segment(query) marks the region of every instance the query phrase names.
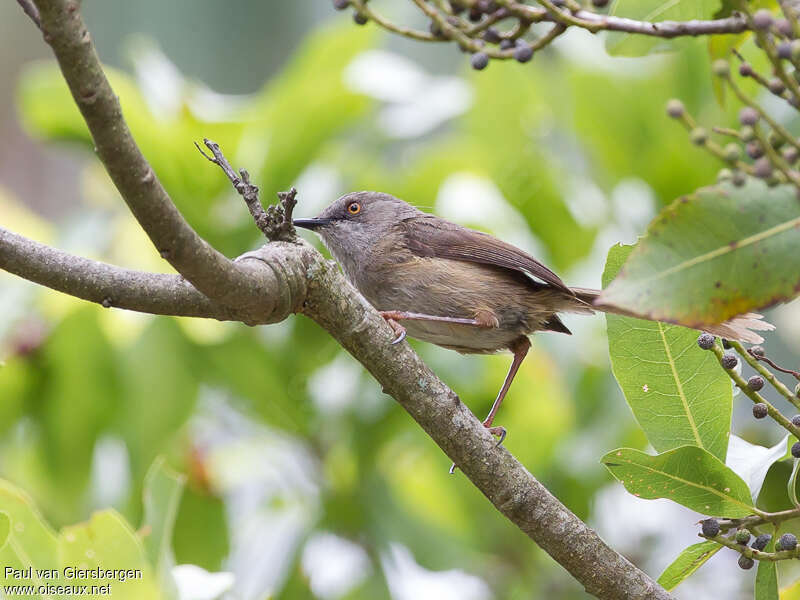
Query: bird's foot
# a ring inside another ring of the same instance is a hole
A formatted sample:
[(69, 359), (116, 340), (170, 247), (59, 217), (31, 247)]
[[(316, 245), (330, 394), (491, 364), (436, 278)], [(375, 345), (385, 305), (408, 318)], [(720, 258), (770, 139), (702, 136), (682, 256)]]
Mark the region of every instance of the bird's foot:
[(406, 337), (406, 329), (393, 318), (394, 315), (394, 311), (380, 311), (380, 315), (385, 319), (387, 323), (392, 329), (396, 335), (395, 339), (391, 343), (391, 345), (395, 345), (403, 341)]
[(486, 427), (492, 435), (496, 436), (499, 438), (495, 446), (501, 446), (507, 435), (507, 431), (505, 427), (499, 426), (495, 426), (493, 427), (488, 424), (484, 422), (484, 427)]

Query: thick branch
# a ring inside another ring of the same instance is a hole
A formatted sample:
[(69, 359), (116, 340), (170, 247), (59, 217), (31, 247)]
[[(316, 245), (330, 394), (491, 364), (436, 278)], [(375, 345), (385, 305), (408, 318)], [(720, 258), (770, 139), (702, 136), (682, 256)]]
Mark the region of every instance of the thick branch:
[(173, 203), (135, 142), (123, 117), (118, 99), (104, 74), (89, 33), (81, 17), (78, 0), (34, 0), (39, 11), (44, 38), (51, 46), (74, 99), (88, 125), (99, 157), (121, 195), (162, 256), (181, 274), (208, 297), (227, 305), (253, 301), (260, 293), (246, 273), (209, 245), (188, 225)]
[(61, 292), (108, 307), (113, 307), (140, 312), (161, 315), (186, 316), (241, 321), (251, 324), (266, 324), (283, 320), (290, 314), (298, 311), (304, 294), (304, 266), (316, 252), (307, 245), (293, 245), (292, 260), (288, 262), (282, 255), (285, 244), (274, 244), (240, 257), (241, 269), (259, 283), (260, 300), (257, 311), (251, 307), (230, 308), (210, 300), (179, 275), (149, 273), (127, 269), (73, 255), (29, 239), (0, 227), (0, 268), (17, 276)]

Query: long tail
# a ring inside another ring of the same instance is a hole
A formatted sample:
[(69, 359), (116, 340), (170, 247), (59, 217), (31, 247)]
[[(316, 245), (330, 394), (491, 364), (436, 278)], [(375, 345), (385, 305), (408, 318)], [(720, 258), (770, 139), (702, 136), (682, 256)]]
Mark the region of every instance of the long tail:
[[(764, 339), (755, 331), (770, 331), (775, 329), (774, 325), (764, 320), (762, 315), (754, 313), (744, 313), (722, 323), (703, 327), (704, 331), (723, 338), (757, 344), (763, 343)], [(582, 306), (577, 310), (589, 308), (585, 305), (591, 306), (593, 310), (597, 310), (630, 317), (641, 318), (622, 309), (595, 306), (594, 302), (600, 294), (599, 290), (584, 288), (571, 288), (578, 300)]]

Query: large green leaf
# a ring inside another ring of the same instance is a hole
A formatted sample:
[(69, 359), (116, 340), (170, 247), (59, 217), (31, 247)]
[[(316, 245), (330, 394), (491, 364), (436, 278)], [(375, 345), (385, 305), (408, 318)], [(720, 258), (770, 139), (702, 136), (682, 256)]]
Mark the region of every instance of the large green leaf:
[(800, 287), (800, 272), (797, 268), (797, 257), (800, 253), (800, 208), (795, 189), (790, 186), (768, 187), (762, 182), (751, 179), (745, 187), (739, 188), (727, 185), (704, 188), (689, 196), (678, 199), (663, 211), (648, 227), (647, 236), (642, 239), (616, 278), (602, 293), (600, 303), (643, 317), (673, 322), (696, 328), (725, 321), (736, 315), (793, 298)]
[[(654, 448), (660, 452), (688, 444), (704, 448), (721, 460), (725, 461), (732, 410), (732, 393), (730, 381), (712, 353), (700, 349), (697, 345), (697, 332), (683, 327), (608, 314), (607, 319), (609, 350), (614, 374), (633, 412)], [(604, 286), (613, 278), (634, 247), (618, 245), (610, 249), (603, 277)]]
[(695, 572), (723, 547), (719, 544), (712, 541), (704, 541), (685, 548), (678, 556), (663, 572), (658, 579), (658, 583), (668, 591), (673, 589), (686, 578)]
[(601, 460), (616, 478), (621, 481), (629, 492), (644, 499), (667, 498), (703, 514), (736, 518), (754, 514), (749, 490), (745, 482), (722, 462), (704, 449), (693, 446), (683, 446), (655, 456), (637, 450), (625, 448), (613, 451), (604, 456)]
[[(696, 19), (709, 19), (720, 9), (720, 0), (616, 0), (609, 9), (609, 14), (621, 17), (650, 22), (656, 22), (670, 20), (686, 21)], [(647, 36), (615, 32), (608, 35), (606, 39), (606, 50), (613, 55), (638, 56), (646, 54), (654, 50), (667, 47), (664, 39), (653, 36)]]

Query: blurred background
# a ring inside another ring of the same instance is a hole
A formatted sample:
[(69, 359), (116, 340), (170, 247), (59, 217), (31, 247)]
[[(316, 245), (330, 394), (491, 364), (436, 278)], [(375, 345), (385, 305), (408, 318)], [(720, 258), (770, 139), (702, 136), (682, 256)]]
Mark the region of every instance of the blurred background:
[[(571, 285), (598, 287), (606, 253), (614, 242), (633, 243), (662, 205), (713, 180), (720, 165), (688, 143), (684, 130), (664, 115), (665, 100), (679, 96), (705, 124), (732, 122), (738, 107), (729, 101), (721, 108), (710, 81), (707, 41), (676, 42), (672, 52), (641, 58), (610, 58), (601, 38), (573, 30), (527, 65), (494, 63), (477, 74), (453, 45), (425, 45), (386, 35), (370, 25), (359, 27), (322, 0), (220, 3), (207, 0), (86, 2), (82, 9), (134, 135), (179, 208), (202, 236), (231, 257), (262, 243), (244, 205), (220, 171), (199, 155), (192, 144), (206, 136), (219, 143), (235, 167), (247, 167), (267, 203), (292, 184), (299, 188), (298, 216), (311, 216), (342, 193), (362, 189), (383, 190), (454, 221), (493, 233), (532, 252)], [(87, 519), (96, 508), (115, 507), (132, 523), (141, 522), (143, 474), (159, 454), (188, 477), (172, 541), (176, 562), (227, 575), (186, 598), (457, 599), (586, 598), (572, 578), (501, 516), (460, 474), (448, 475), (449, 460), (375, 382), (316, 325), (301, 315), (270, 327), (149, 316), (96, 307), (0, 273), (0, 475), (28, 492), (55, 528)], [(616, 446), (648, 447), (610, 372), (603, 316), (566, 318), (573, 335), (539, 334), (497, 420), (510, 430), (506, 445), (559, 499), (653, 577), (684, 547), (696, 541), (698, 515), (664, 501), (641, 501), (627, 494), (597, 461)], [(169, 270), (137, 226), (92, 153), (92, 143), (40, 35), (12, 1), (0, 5), (0, 225), (59, 248), (122, 266), (153, 271)], [(414, 342), (421, 355), (481, 418), (488, 409), (508, 367), (509, 356), (466, 356)], [(679, 598), (706, 598), (713, 579), (715, 597), (750, 598), (753, 573), (736, 570), (733, 553), (722, 552), (676, 591)], [(768, 313), (779, 328), (768, 340), (769, 355), (795, 364), (800, 347), (800, 310), (791, 304)], [(780, 440), (780, 431), (750, 418), (750, 403), (735, 399), (734, 433), (768, 447)], [(391, 17), (421, 25), (409, 4), (394, 2), (382, 6)]]

